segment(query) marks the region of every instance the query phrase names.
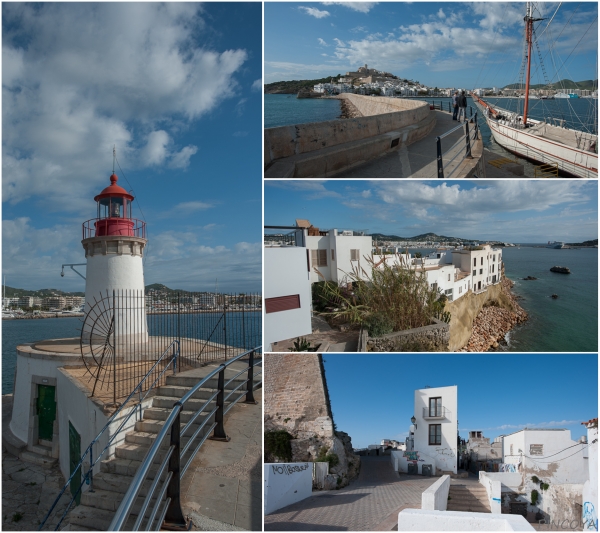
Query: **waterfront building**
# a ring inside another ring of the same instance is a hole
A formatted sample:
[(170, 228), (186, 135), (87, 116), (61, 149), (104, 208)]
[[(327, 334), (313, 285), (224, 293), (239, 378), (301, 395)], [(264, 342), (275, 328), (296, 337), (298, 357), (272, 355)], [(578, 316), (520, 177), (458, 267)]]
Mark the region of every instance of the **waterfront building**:
[(17, 305), (21, 308), (29, 308), (33, 307), (34, 303), (34, 298), (31, 296), (23, 296), (17, 299)]
[(66, 298), (61, 296), (50, 296), (52, 297), (47, 297), (43, 299), (43, 305), (49, 309), (53, 309), (60, 310), (64, 309), (66, 306)]

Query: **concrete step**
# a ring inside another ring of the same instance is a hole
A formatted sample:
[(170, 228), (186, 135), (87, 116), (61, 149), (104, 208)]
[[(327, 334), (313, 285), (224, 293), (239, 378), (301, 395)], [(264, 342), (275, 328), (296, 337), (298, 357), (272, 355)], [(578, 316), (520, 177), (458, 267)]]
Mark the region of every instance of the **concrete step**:
[(453, 503), (453, 500), (449, 500), (447, 506), (447, 510), (452, 511), (474, 512), (489, 513), (492, 511), (488, 508), (477, 504), (461, 504)]
[[(172, 385), (188, 387), (188, 391), (197, 384), (203, 379), (196, 376), (176, 375), (168, 375), (166, 381), (166, 385)], [(216, 389), (218, 386), (218, 377), (216, 376), (209, 379), (203, 386), (203, 388)], [(242, 375), (230, 383), (226, 388), (232, 390), (246, 379)], [(226, 372), (225, 381), (227, 382), (229, 379)], [(235, 375), (232, 371), (229, 376)], [(240, 388), (245, 388), (245, 385)]]
[[(92, 493), (88, 491), (82, 494), (81, 500), (81, 504), (98, 509), (114, 512), (118, 509), (121, 503), (123, 495), (119, 493), (98, 489), (97, 489)], [(132, 508), (130, 515), (138, 515), (141, 509), (144, 499), (145, 498), (137, 498)], [(157, 501), (154, 496), (149, 505), (149, 509), (153, 509), (153, 504)]]
[(103, 472), (125, 476), (134, 476), (141, 463), (140, 461), (135, 461), (127, 459), (113, 458), (101, 461), (101, 472)]
[[(94, 475), (94, 490), (98, 490), (109, 491), (113, 493), (122, 495), (126, 493), (132, 480), (131, 477), (122, 475), (114, 474), (106, 472), (101, 472)], [(142, 485), (139, 492), (139, 496), (146, 496), (153, 480), (146, 480)], [(167, 476), (163, 474), (163, 478)]]
[(57, 463), (57, 458), (48, 457), (47, 455), (42, 455), (33, 451), (24, 450), (19, 454), (19, 458), (24, 461), (42, 466), (51, 466)]
[[(177, 385), (165, 385), (158, 388), (157, 394), (160, 396), (176, 398), (178, 399), (184, 396), (191, 388)], [(192, 395), (192, 398), (197, 399), (202, 399), (206, 400), (212, 396), (216, 390), (212, 388), (201, 388)]]
[(52, 458), (52, 448), (41, 444), (37, 444), (32, 446), (32, 451), (40, 455), (45, 456)]
[[(172, 411), (172, 408), (156, 407), (150, 407), (145, 410), (143, 414), (143, 421), (150, 420), (159, 420), (166, 421)], [(180, 422), (183, 424), (187, 424), (197, 412), (185, 410), (180, 412)], [(196, 419), (196, 423), (200, 424), (208, 414), (203, 412)]]
[[(185, 410), (193, 411), (195, 412), (201, 409), (204, 411), (210, 411), (216, 404), (216, 398), (207, 403), (207, 399), (200, 399), (192, 398), (185, 403)], [(157, 396), (153, 398), (152, 408), (165, 408), (171, 410), (176, 402), (178, 401), (178, 398), (168, 397), (170, 396)]]
[(79, 505), (70, 511), (68, 518), (70, 524), (74, 526), (82, 526), (86, 528), (102, 531), (107, 531), (114, 516), (114, 512), (87, 506), (85, 505)]

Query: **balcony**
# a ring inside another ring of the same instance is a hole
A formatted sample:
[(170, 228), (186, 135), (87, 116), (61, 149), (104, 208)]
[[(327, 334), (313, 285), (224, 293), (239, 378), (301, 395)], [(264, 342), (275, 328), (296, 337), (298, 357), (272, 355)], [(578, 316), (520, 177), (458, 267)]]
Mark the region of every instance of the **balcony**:
[(82, 231), (83, 239), (105, 236), (126, 236), (146, 239), (146, 222), (137, 219), (120, 217), (107, 217), (109, 218), (91, 219), (82, 224)]
[(444, 407), (440, 407), (438, 406), (437, 410), (432, 408), (431, 411), (428, 407), (423, 407), (423, 419), (428, 420), (439, 420), (443, 419), (448, 418), (451, 412)]
[(265, 247), (287, 247), (291, 246), (304, 247), (304, 232), (303, 228), (286, 226), (265, 226), (265, 229), (272, 230), (295, 230), (290, 232), (283, 232), (269, 233), (265, 232), (263, 235), (263, 243)]

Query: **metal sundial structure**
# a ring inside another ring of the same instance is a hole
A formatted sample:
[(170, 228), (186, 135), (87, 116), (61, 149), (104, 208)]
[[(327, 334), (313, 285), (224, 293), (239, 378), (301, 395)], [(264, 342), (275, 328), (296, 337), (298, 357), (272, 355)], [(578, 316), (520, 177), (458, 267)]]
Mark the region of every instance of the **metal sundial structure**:
[(97, 387), (108, 389), (113, 381), (115, 358), (115, 321), (112, 298), (107, 292), (105, 296), (101, 296), (99, 300), (94, 297), (95, 302), (88, 311), (83, 321), (80, 339), (80, 347), (83, 361), (87, 370), (95, 381), (91, 392), (93, 397)]

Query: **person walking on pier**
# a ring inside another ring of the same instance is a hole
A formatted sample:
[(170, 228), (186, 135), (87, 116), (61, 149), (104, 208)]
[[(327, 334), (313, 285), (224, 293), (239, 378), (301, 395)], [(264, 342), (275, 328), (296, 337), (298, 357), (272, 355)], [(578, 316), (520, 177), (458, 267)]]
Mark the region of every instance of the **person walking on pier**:
[(454, 95), (452, 96), (453, 112), (453, 118), (451, 118), (455, 121), (457, 120), (458, 108), (458, 91), (455, 91)]
[(467, 100), (464, 89), (457, 98), (458, 108), (458, 114), (457, 119), (460, 123), (461, 121), (461, 116), (464, 116), (464, 122), (468, 121), (467, 120), (466, 111), (467, 104)]

